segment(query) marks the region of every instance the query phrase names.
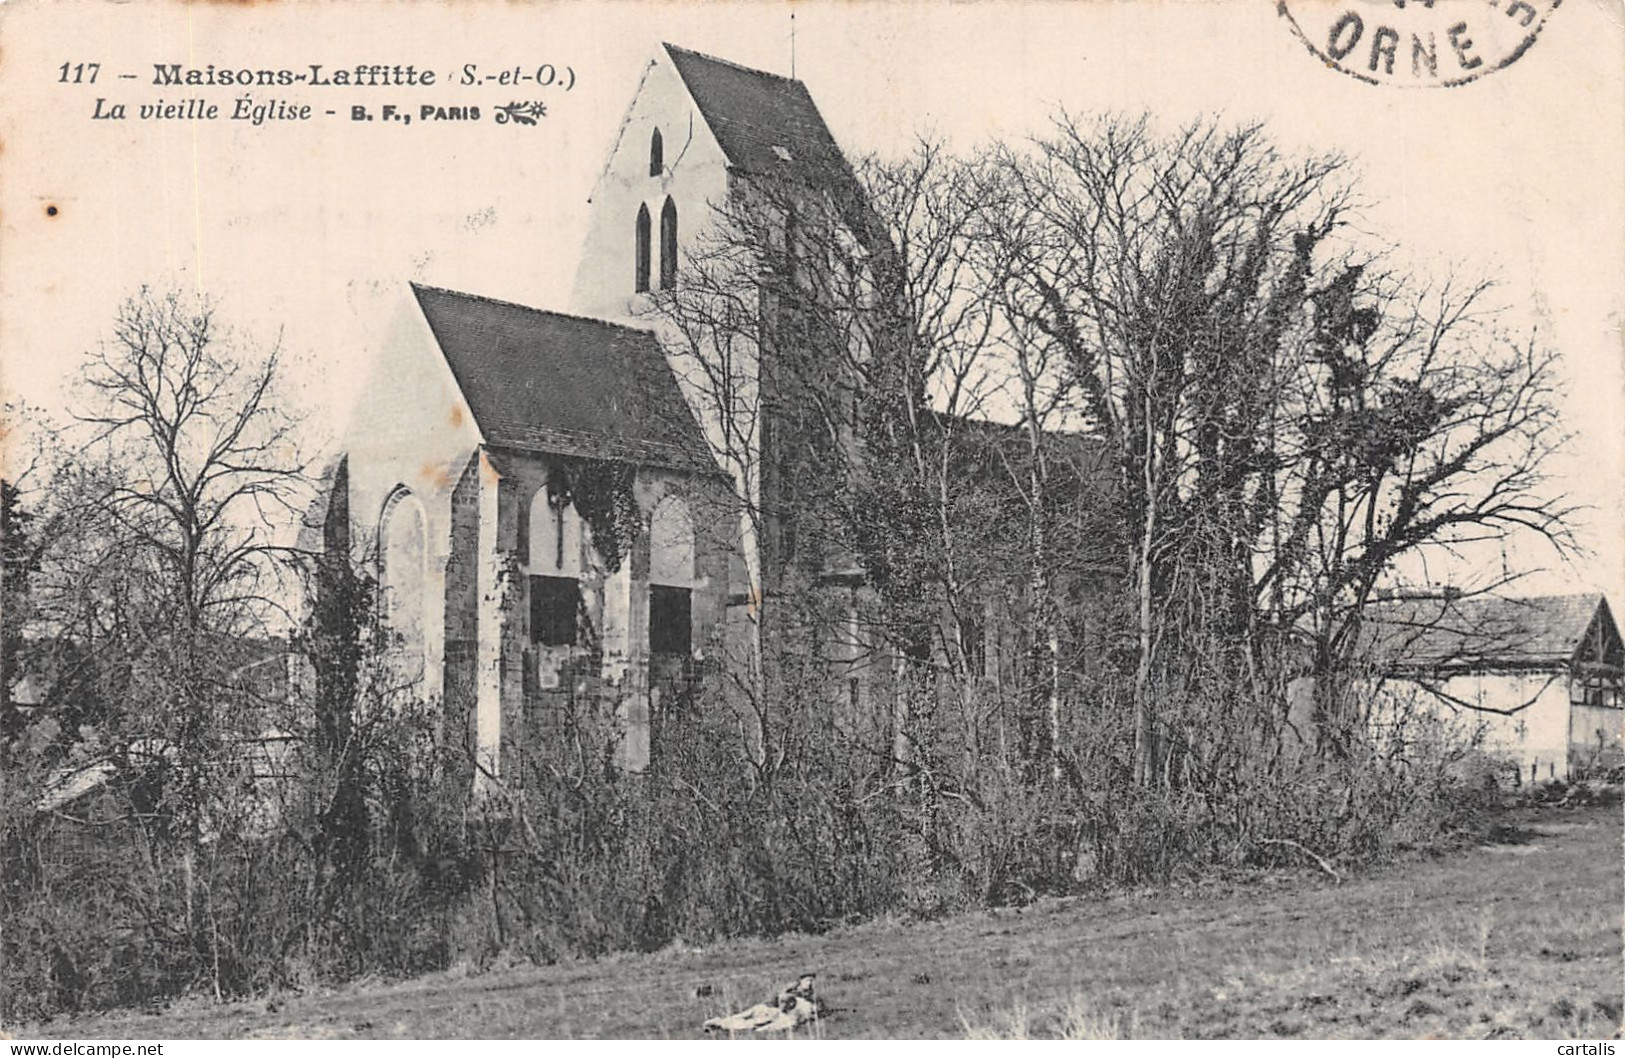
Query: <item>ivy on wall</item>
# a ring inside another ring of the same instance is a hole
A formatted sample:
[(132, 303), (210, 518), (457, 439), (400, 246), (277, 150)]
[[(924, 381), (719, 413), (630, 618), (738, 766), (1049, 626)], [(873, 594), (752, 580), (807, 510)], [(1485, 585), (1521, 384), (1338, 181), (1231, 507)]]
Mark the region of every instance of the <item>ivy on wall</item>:
[(577, 511), (592, 529), (592, 544), (610, 570), (618, 569), (624, 558), (630, 554), (642, 530), (643, 519), (634, 495), (635, 468), (629, 465), (601, 460), (577, 458), (565, 462), (564, 486), (569, 494), (559, 498), (573, 503)]

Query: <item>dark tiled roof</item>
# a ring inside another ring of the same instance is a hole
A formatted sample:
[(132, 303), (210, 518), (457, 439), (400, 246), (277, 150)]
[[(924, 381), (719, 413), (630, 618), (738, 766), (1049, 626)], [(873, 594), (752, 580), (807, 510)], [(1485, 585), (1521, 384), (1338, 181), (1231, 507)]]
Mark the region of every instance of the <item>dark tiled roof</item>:
[[(1047, 467), (1047, 504), (1060, 522), (1056, 529), (1074, 541), (1063, 565), (1074, 573), (1122, 575), (1119, 509), (1120, 494), (1108, 442), (1097, 436), (1076, 431), (1048, 430), (1043, 435)], [(1000, 504), (1004, 510), (1023, 510), (1027, 499), (1020, 469), (1031, 459), (1030, 438), (1025, 426), (931, 410), (926, 421), (951, 438), (951, 475), (976, 485), (974, 491)], [(1022, 518), (999, 521), (1002, 532), (1020, 535), (1028, 532)]]
[(413, 289), (428, 324), (488, 445), (499, 447), (708, 472), (717, 470), (698, 426), (652, 333), (591, 319), (548, 312), (486, 298), (415, 284)]
[(853, 179), (848, 165), (803, 82), (752, 69), (666, 43), (666, 51), (732, 166), (749, 172), (773, 175), (783, 173), (821, 183), (835, 181), (845, 184)]
[(1559, 667), (1573, 660), (1594, 619), (1612, 621), (1601, 593), (1519, 598), (1484, 595), (1457, 598), (1435, 597), (1379, 600), (1368, 607), (1365, 616), (1365, 639), (1375, 658), (1395, 669), (1451, 669)]
[[(967, 415), (928, 411), (929, 418), (941, 432), (958, 434), (962, 439), (975, 438), (988, 448), (1003, 450), (1008, 454), (1025, 456), (1029, 443), (1026, 426)], [(1111, 475), (1110, 454), (1106, 440), (1098, 435), (1071, 430), (1044, 430), (1044, 436), (1052, 450), (1078, 471), (1094, 476), (1099, 475), (1109, 489)]]

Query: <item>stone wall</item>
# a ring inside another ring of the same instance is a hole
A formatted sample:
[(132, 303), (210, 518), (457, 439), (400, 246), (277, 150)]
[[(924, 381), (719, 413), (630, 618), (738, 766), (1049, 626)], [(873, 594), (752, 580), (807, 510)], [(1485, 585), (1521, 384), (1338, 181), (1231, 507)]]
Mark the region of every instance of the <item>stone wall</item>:
[[(575, 643), (562, 646), (540, 642), (531, 625), (531, 577), (557, 573), (530, 548), (533, 512), (552, 475), (568, 476), (570, 463), (540, 454), (501, 452), (489, 457), (496, 474), (496, 524), (491, 561), (500, 572), (500, 614), (493, 623), (497, 642), (493, 660), (500, 673), (499, 704), (503, 782), (523, 784), (526, 759), (581, 733), (607, 733), (613, 744), (585, 747), (594, 758), (607, 749), (619, 766), (636, 772), (647, 764), (651, 750), (649, 615), (650, 517), (667, 496), (680, 496), (689, 508), (695, 529), (694, 573), (686, 585), (690, 592), (694, 663), (721, 651), (735, 520), (726, 486), (719, 480), (647, 468), (637, 469), (631, 484), (642, 525), (612, 570), (585, 523), (571, 541), (572, 553), (564, 571), (577, 581), (581, 602)], [(467, 574), (454, 557), (455, 575), (448, 565), (448, 614), (454, 607), (454, 587), (466, 597)], [(672, 693), (669, 683), (656, 691), (665, 699)], [(448, 620), (448, 647), (454, 631)], [(487, 635), (483, 620), (476, 634)], [(453, 690), (448, 668), (448, 696)]]
[(442, 576), (451, 557), (452, 493), (480, 441), (479, 433), (409, 286), (404, 284), (379, 337), (373, 370), (363, 396), (353, 410), (344, 441), (349, 471), (347, 490), (348, 515), (353, 525), (352, 555), (376, 575), (381, 519), (390, 497), (404, 490), (421, 502), (428, 546), (420, 625), (426, 632), (423, 687), (429, 696), (440, 692), (445, 644), (439, 632), (447, 620), (441, 603), (447, 592)]

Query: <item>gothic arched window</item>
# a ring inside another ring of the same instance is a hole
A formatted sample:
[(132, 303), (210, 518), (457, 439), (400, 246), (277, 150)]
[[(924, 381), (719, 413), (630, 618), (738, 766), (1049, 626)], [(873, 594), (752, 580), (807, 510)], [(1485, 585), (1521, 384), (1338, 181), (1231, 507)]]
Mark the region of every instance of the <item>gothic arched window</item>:
[(635, 252), (636, 256), (635, 279), (635, 291), (640, 292), (649, 291), (650, 282), (651, 234), (651, 219), (646, 205), (640, 205), (635, 224)]
[(655, 508), (650, 525), (650, 557), (649, 642), (651, 652), (657, 655), (688, 656), (692, 649), (692, 606), (691, 591), (695, 576), (695, 534), (686, 504), (680, 497), (668, 496)]
[(686, 503), (679, 496), (667, 496), (657, 506), (651, 518), (650, 535), (650, 579), (652, 583), (687, 587), (694, 580), (695, 534)]
[(668, 196), (661, 213), (661, 234), (660, 288), (668, 290), (674, 288), (677, 274), (677, 211), (674, 201)]
[(403, 486), (397, 489), (386, 501), (379, 525), (380, 601), (381, 616), (392, 638), (391, 653), (398, 657), (403, 675), (414, 677), (422, 674), (426, 648), (426, 620), (428, 548), (426, 518), (421, 501)]
[(538, 489), (531, 503), (528, 522), (528, 565), (530, 573), (579, 577), (581, 572), (582, 523), (579, 514), (564, 492), (550, 484)]
[(660, 130), (656, 128), (652, 134), (650, 147), (649, 176), (660, 176), (664, 170), (663, 159), (663, 142)]
[(580, 517), (562, 489), (545, 486), (537, 490), (529, 509), (528, 552), (530, 607), (530, 636), (533, 643), (550, 646), (568, 646), (577, 643), (577, 615), (580, 604), (582, 525)]

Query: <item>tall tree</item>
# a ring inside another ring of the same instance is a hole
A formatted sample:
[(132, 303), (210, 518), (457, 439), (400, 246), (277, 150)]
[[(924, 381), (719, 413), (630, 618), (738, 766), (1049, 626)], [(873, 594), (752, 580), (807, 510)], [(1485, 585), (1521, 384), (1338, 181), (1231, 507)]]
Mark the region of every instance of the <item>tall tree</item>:
[[(1356, 199), (1341, 156), (1286, 156), (1257, 125), (1229, 128), (1208, 120), (1165, 135), (1145, 120), (1104, 119), (1089, 126), (1066, 116), (1032, 149), (1001, 154), (1007, 194), (997, 237), (1020, 263), (1000, 293), (1014, 330), (1065, 355), (1079, 386), (1078, 414), (1109, 439), (1117, 464), (1119, 516), (1129, 535), (1137, 650), (1133, 684), (1134, 778), (1141, 784), (1169, 777), (1176, 746), (1195, 747), (1214, 726), (1209, 715), (1177, 720), (1176, 702), (1246, 695), (1261, 702), (1279, 697), (1285, 643), (1310, 626), (1318, 684), (1326, 691), (1357, 646), (1359, 614), (1377, 583), (1405, 561), (1480, 537), (1527, 529), (1561, 544), (1568, 510), (1543, 493), (1541, 469), (1562, 435), (1552, 398), (1554, 356), (1533, 343), (1511, 344), (1484, 307), (1485, 286), (1439, 288), (1380, 271), (1380, 256), (1362, 249), (1352, 227)], [(1283, 709), (1258, 720), (1278, 724)]]
[[(1299, 161), (1284, 159), (1256, 126), (1230, 130), (1204, 122), (1163, 137), (1145, 120), (1105, 119), (1090, 127), (1063, 115), (1052, 134), (1029, 151), (1005, 151), (1000, 158), (1010, 192), (999, 237), (1021, 264), (1000, 294), (1016, 329), (1065, 356), (1080, 389), (1079, 414), (1108, 440), (1116, 465), (1118, 514), (1127, 531), (1137, 644), (1133, 694), (1133, 773), (1139, 783), (1151, 782), (1158, 758), (1157, 682), (1171, 674), (1187, 635), (1169, 635), (1177, 621), (1185, 631), (1245, 628), (1258, 491), (1269, 472), (1268, 415), (1278, 394), (1282, 333), (1306, 303), (1306, 274), (1349, 200), (1336, 155)], [(1192, 607), (1202, 611), (1198, 622), (1185, 619)]]
[(302, 508), (305, 480), (295, 435), (297, 420), (276, 402), (280, 349), (256, 350), (224, 330), (208, 302), (144, 289), (120, 306), (109, 339), (93, 352), (83, 377), (87, 400), (77, 416), (90, 433), (86, 447), (111, 469), (104, 489), (87, 500), (110, 524), (119, 544), (118, 560), (137, 582), (140, 608), (124, 626), (132, 660), (128, 693), (133, 734), (144, 736), (149, 758), (161, 761), (157, 811), (185, 853), (188, 924), (192, 924), (192, 865), (216, 811), (225, 804), (221, 781), (241, 769), (241, 738), (261, 736), (268, 718), (250, 669), (275, 662), (256, 648), (285, 615), (285, 563), (292, 541), (284, 536)]
[[(1365, 608), (1383, 579), (1402, 566), (1412, 573), (1490, 544), (1503, 546), (1509, 538), (1540, 539), (1562, 553), (1572, 547), (1573, 504), (1549, 488), (1547, 463), (1568, 441), (1557, 399), (1557, 353), (1528, 336), (1509, 331), (1489, 283), (1446, 282), (1434, 288), (1362, 265), (1345, 267), (1311, 292), (1313, 309), (1291, 390), (1283, 396), (1277, 442), (1286, 454), (1279, 461), (1276, 546), (1267, 551), (1253, 591), (1270, 600), (1276, 620), (1309, 633), (1322, 746), (1339, 753), (1359, 720), (1348, 712), (1348, 691), (1369, 637), (1362, 635)], [(1519, 574), (1505, 570), (1481, 574), (1466, 589), (1481, 592), (1503, 587)]]

